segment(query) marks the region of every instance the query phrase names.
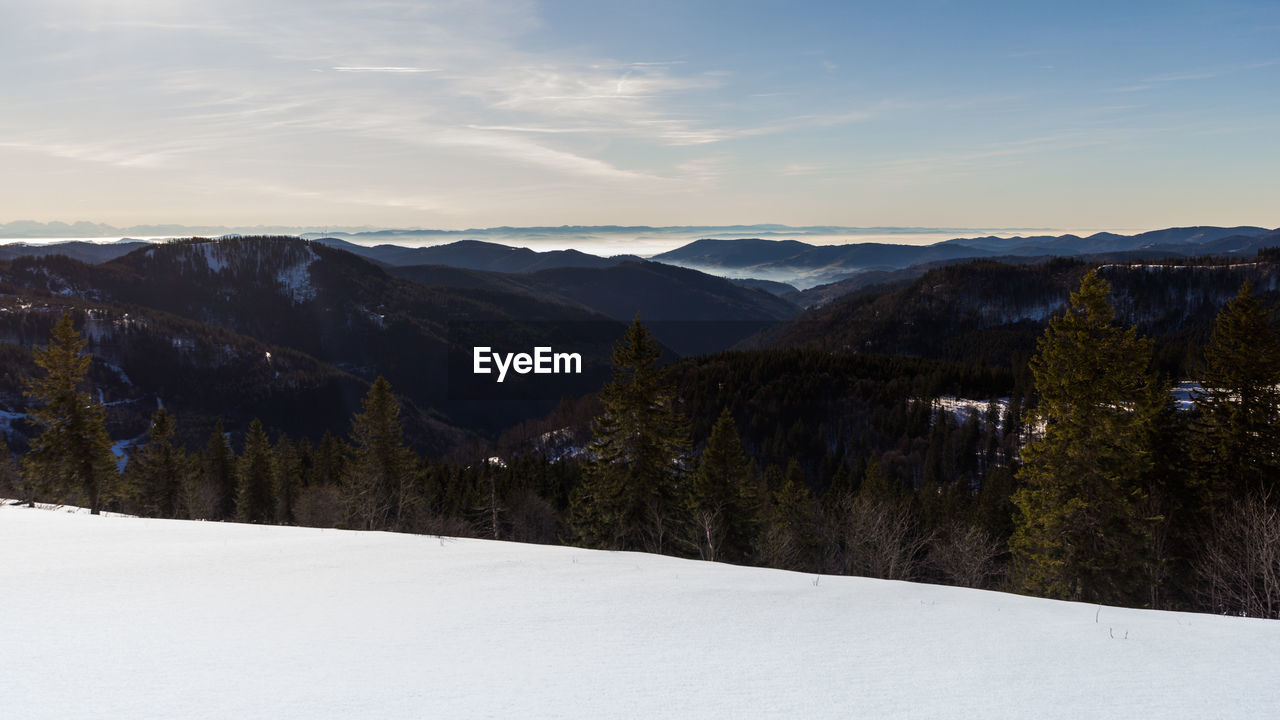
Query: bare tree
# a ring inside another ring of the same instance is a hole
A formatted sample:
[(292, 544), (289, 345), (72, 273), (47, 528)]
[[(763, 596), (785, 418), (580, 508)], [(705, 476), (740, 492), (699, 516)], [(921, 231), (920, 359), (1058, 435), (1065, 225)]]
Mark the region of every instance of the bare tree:
[(779, 569), (798, 570), (804, 567), (805, 545), (803, 537), (795, 528), (783, 525), (770, 524), (763, 529), (757, 541), (756, 553), (758, 561), (764, 566)]
[(1226, 513), (1217, 517), (1195, 569), (1204, 581), (1201, 592), (1213, 611), (1254, 617), (1280, 618), (1280, 509), (1267, 493), (1232, 502)]
[(887, 579), (908, 580), (917, 576), (928, 539), (917, 530), (909, 507), (901, 501), (847, 495), (837, 503), (828, 519), (826, 533), (827, 555), (825, 565), (830, 572)]
[(942, 579), (949, 583), (962, 587), (987, 588), (998, 569), (997, 560), (1004, 551), (1003, 544), (981, 527), (955, 521), (941, 534), (933, 538), (929, 545), (929, 563)]

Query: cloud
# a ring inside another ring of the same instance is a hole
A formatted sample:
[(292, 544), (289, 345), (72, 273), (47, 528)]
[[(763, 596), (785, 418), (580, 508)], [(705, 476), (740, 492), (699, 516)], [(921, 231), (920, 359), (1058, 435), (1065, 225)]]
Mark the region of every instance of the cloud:
[(383, 66), (379, 67), (367, 66), (337, 66), (330, 69), (337, 72), (356, 73), (429, 73), (440, 72), (439, 68), (406, 67), (404, 66)]
[[(309, 207), (314, 203), (399, 207), (440, 214), (460, 205), (475, 209), (508, 197), (531, 206), (548, 200), (549, 187), (565, 197), (676, 193), (712, 187), (739, 162), (731, 144), (753, 138), (857, 122), (880, 110), (848, 108), (795, 112), (792, 103), (758, 104), (745, 91), (749, 84), (733, 73), (683, 58), (615, 58), (525, 40), (523, 33), (541, 23), (533, 3), (496, 0), (433, 3), (282, 0), (267, 7), (247, 0), (197, 4), (63, 0), (81, 11), (33, 8), (38, 49), (0, 118), (1, 147), (17, 152), (152, 174), (159, 186), (167, 176), (227, 193), (257, 183), (261, 195)], [(159, 199), (138, 196), (139, 208)], [(447, 192), (452, 205), (436, 201)]]
[(1172, 84), (1202, 80), (1207, 80), (1238, 73), (1267, 68), (1280, 65), (1280, 59), (1271, 59), (1262, 61), (1167, 73), (1148, 77), (1134, 83), (1114, 88), (1114, 92), (1135, 92), (1147, 90)]

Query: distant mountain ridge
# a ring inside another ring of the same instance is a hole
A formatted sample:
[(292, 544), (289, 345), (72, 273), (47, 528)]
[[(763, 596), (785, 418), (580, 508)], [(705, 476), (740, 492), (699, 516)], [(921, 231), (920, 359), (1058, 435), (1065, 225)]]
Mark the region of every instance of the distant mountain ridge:
[(504, 292), (519, 292), (549, 302), (560, 302), (597, 312), (622, 322), (628, 322), (638, 313), (660, 341), (683, 355), (713, 352), (726, 348), (774, 323), (787, 320), (799, 313), (800, 307), (778, 295), (693, 270), (635, 259), (603, 267), (561, 267), (520, 274), (432, 266), (388, 267), (387, 273), (430, 286), (476, 288)]
[(719, 274), (787, 282), (803, 289), (835, 282), (867, 272), (890, 272), (917, 265), (995, 256), (1028, 257), (1074, 256), (1126, 252), (1149, 257), (1173, 257), (1205, 254), (1246, 253), (1278, 243), (1276, 232), (1256, 226), (1222, 227), (1199, 226), (1165, 229), (1128, 236), (1102, 232), (1084, 238), (1071, 234), (1055, 236), (958, 238), (927, 245), (899, 245), (883, 243), (855, 243), (840, 245), (812, 245), (797, 241), (775, 241), (752, 238), (737, 240), (702, 239), (676, 249), (653, 256), (652, 260)]
[(1199, 361), (1187, 349), (1200, 346), (1209, 335), (1214, 317), (1248, 279), (1266, 306), (1280, 306), (1280, 252), (1269, 250), (1257, 256), (1228, 263), (1226, 259), (1153, 263), (1138, 261), (1110, 263), (1068, 257), (1020, 265), (981, 259), (934, 268), (913, 279), (898, 276), (894, 282), (859, 289), (808, 311), (770, 335), (753, 339), (751, 346), (811, 347), (840, 352), (899, 354), (951, 361), (1016, 365), (1030, 357), (1050, 317), (1060, 314), (1085, 273), (1096, 268), (1110, 284), (1118, 323), (1134, 326), (1157, 341), (1157, 365), (1172, 376), (1185, 377)]
[[(1280, 245), (1280, 231), (1254, 226), (1193, 226), (1157, 230), (1129, 235), (1105, 232), (1082, 237), (1075, 234), (957, 238), (922, 246), (876, 242), (817, 245), (791, 238), (770, 240), (762, 237), (721, 238), (707, 237), (652, 256), (649, 260), (727, 278), (744, 286), (759, 287), (800, 306), (820, 305), (853, 290), (879, 282), (915, 277), (933, 267), (978, 258), (1002, 259), (1011, 262), (1030, 262), (1055, 257), (1079, 257), (1097, 261), (1252, 253), (1262, 248)], [(519, 275), (561, 268), (603, 269), (642, 260), (635, 254), (602, 257), (574, 249), (542, 251), (471, 238), (426, 247), (387, 243), (370, 246), (334, 236), (320, 236), (311, 241), (352, 253), (384, 267), (436, 266)], [(139, 241), (111, 243), (70, 242), (33, 245), (0, 244), (0, 258), (62, 254), (91, 264), (110, 261), (144, 245)], [(473, 232), (518, 240), (517, 236), (502, 233), (526, 233), (531, 241), (538, 236), (633, 230), (687, 232), (695, 228), (651, 228), (647, 226), (564, 226), (557, 228), (493, 228)], [(340, 235), (347, 237), (398, 239), (463, 236), (473, 231), (410, 231), (392, 230)], [(716, 228), (771, 229), (770, 234), (788, 226), (724, 226)], [(435, 282), (448, 286), (466, 286), (440, 279), (437, 272)], [(800, 234), (829, 228), (791, 228)], [(472, 278), (482, 286), (493, 286), (494, 280)], [(69, 230), (93, 230), (79, 225), (65, 227)]]
[(574, 249), (542, 251), (474, 240), (462, 240), (447, 244), (425, 247), (409, 247), (392, 244), (383, 244), (370, 247), (348, 242), (335, 238), (317, 238), (315, 242), (339, 248), (389, 266), (438, 265), (465, 269), (512, 273), (528, 273), (552, 268), (569, 267), (601, 268), (642, 259), (633, 255), (623, 255), (606, 258), (588, 254)]

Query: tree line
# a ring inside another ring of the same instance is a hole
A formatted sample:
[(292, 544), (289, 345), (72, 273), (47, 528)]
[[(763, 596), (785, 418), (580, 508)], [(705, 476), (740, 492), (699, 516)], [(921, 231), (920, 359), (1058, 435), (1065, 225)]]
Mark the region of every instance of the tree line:
[[(614, 349), (612, 380), (600, 392), (585, 446), (547, 452), (547, 433), (524, 427), (523, 439), (491, 458), (479, 449), (464, 459), (420, 457), (405, 443), (398, 402), (384, 378), (373, 382), (345, 437), (327, 433), (318, 443), (269, 434), (255, 421), (236, 448), (220, 427), (194, 452), (173, 441), (175, 419), (161, 408), (153, 417), (148, 440), (119, 472), (97, 408), (82, 386), (88, 359), (68, 317), (35, 357), (42, 374), (27, 383), (41, 433), (18, 463), (8, 462), (2, 475), (24, 500), (48, 499), (149, 516), (424, 532), (653, 552), (813, 572), (951, 583), (1091, 602), (1280, 617), (1280, 400), (1280, 333), (1248, 284), (1220, 313), (1203, 351), (1199, 390), (1189, 411), (1175, 408), (1168, 378), (1157, 374), (1151, 341), (1116, 323), (1106, 280), (1091, 271), (1040, 339), (1030, 363), (1011, 372), (814, 351), (730, 353), (660, 368), (658, 345), (638, 318)], [(964, 418), (932, 405), (931, 396), (957, 390), (1010, 396)]]

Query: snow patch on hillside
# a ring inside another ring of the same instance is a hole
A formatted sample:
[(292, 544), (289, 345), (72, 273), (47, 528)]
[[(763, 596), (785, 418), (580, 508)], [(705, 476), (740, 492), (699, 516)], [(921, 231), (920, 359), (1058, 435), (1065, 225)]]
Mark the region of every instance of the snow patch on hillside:
[(316, 291), (311, 279), (310, 266), (319, 258), (312, 247), (306, 246), (303, 259), (282, 269), (277, 275), (277, 280), (283, 292), (296, 303), (299, 303), (315, 299)]
[(193, 251), (193, 255), (201, 258), (205, 266), (211, 274), (220, 274), (228, 268), (229, 264), (226, 252), (222, 245), (213, 241), (195, 243), (189, 246)]
[(939, 396), (932, 401), (934, 410), (944, 411), (951, 415), (957, 422), (962, 423), (966, 422), (972, 418), (981, 423), (985, 421), (990, 406), (993, 402), (998, 408), (998, 414), (996, 418), (996, 425), (999, 430), (1009, 406), (1010, 398), (1006, 397), (989, 400), (980, 400), (950, 396)]

